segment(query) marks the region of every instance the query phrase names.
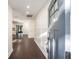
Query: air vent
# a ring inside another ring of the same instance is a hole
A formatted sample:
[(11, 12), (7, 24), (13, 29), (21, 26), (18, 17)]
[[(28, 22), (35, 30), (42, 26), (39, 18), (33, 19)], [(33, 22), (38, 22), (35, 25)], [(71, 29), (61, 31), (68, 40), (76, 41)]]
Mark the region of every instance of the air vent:
[(32, 17), (34, 15), (27, 15), (27, 17)]

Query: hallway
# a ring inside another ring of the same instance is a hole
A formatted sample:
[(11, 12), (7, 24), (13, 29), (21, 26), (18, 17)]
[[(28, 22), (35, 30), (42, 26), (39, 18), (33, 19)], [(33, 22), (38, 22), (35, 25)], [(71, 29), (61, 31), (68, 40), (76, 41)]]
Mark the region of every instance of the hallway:
[(21, 39), (17, 40), (14, 44), (17, 44), (15, 45), (16, 47), (9, 58), (10, 59), (47, 59), (45, 57), (39, 48), (36, 43), (35, 43), (33, 38), (28, 38), (30, 39)]
[[(9, 13), (8, 11), (9, 15), (9, 31), (8, 29), (9, 37), (8, 41), (9, 45), (8, 50), (8, 55), (9, 59), (71, 59), (70, 57), (71, 53), (70, 48), (70, 0), (9, 0)], [(65, 2), (66, 1), (68, 2)]]

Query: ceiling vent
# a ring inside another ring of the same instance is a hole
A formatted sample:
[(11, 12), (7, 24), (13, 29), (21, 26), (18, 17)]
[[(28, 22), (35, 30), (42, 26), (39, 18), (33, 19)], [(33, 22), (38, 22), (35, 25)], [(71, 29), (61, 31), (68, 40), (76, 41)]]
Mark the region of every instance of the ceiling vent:
[(27, 15), (27, 17), (32, 17), (34, 15)]

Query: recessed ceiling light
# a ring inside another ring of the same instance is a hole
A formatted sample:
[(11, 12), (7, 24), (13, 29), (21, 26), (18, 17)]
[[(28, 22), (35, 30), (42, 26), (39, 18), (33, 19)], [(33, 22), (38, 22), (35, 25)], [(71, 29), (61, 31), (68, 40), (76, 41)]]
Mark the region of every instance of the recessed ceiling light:
[(31, 8), (29, 7), (31, 6), (27, 5), (27, 9)]

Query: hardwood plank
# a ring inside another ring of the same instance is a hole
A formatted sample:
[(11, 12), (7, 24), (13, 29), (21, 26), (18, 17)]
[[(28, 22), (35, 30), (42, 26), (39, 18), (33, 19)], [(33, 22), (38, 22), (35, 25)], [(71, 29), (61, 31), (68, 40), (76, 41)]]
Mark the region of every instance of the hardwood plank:
[(26, 39), (18, 40), (17, 43), (16, 49), (14, 50), (9, 58), (10, 59), (47, 59), (45, 57), (35, 42), (33, 38), (28, 38), (30, 39)]

